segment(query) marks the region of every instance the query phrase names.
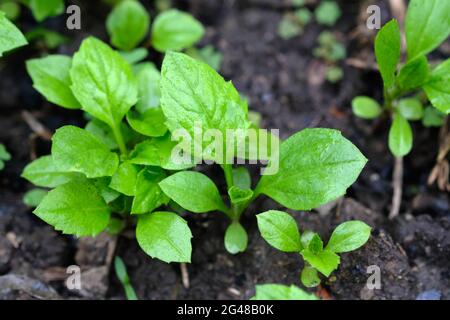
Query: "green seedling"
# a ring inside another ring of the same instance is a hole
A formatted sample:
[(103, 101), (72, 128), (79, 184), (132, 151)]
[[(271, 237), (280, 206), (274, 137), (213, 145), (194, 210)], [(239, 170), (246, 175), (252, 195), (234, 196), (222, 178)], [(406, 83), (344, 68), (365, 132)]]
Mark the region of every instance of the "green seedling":
[(11, 158), (11, 156), (9, 152), (8, 152), (3, 144), (0, 144), (0, 170), (3, 170), (5, 166), (5, 162), (10, 160)]
[[(445, 61), (436, 66), (430, 66), (426, 56), (447, 39), (450, 33), (450, 2), (446, 1), (432, 0), (428, 1), (412, 0), (409, 4), (405, 24), (407, 57), (405, 63), (399, 67), (401, 58), (401, 40), (400, 29), (397, 21), (393, 20), (389, 22), (379, 31), (375, 41), (375, 54), (383, 82), (384, 100), (382, 104), (369, 97), (356, 97), (352, 103), (353, 112), (357, 116), (364, 119), (374, 119), (384, 113), (390, 115), (392, 121), (389, 133), (388, 145), (391, 152), (395, 157), (400, 158), (410, 153), (413, 145), (413, 133), (409, 122), (421, 120), (425, 126), (442, 126), (444, 116), (450, 114), (450, 60)], [(429, 107), (423, 108), (430, 103), (434, 110)]]
[(283, 285), (279, 284), (266, 284), (262, 285), (256, 285), (255, 296), (250, 299), (253, 300), (319, 300), (315, 295), (308, 293), (294, 285), (288, 286)]
[(312, 18), (311, 12), (305, 8), (301, 8), (303, 9), (298, 9), (294, 12), (285, 14), (279, 23), (277, 32), (280, 37), (286, 40), (293, 38), (303, 33), (304, 29), (310, 22)]
[(125, 293), (126, 296), (128, 300), (138, 300), (138, 298), (132, 285), (131, 284), (127, 271), (126, 267), (122, 259), (118, 256), (116, 256), (114, 262), (115, 272), (117, 277), (121, 283), (124, 289)]
[(350, 221), (340, 224), (333, 232), (326, 246), (318, 234), (311, 231), (306, 231), (301, 234), (298, 229), (296, 221), (288, 214), (284, 212), (271, 210), (257, 215), (258, 226), (262, 236), (269, 244), (280, 251), (292, 253), (299, 253), (305, 261), (305, 266), (300, 275), (301, 282), (307, 287), (314, 287), (320, 284), (319, 272), (326, 277), (329, 277), (332, 272), (337, 269), (340, 262), (340, 258), (339, 253), (354, 251), (364, 245), (368, 240), (370, 236), (371, 228), (366, 224), (360, 221)]
[(325, 0), (320, 3), (320, 4), (316, 9), (314, 13), (315, 14), (315, 18), (318, 23), (330, 27), (335, 25), (338, 20), (341, 16), (341, 11), (339, 5), (334, 1), (329, 0)]
[(318, 39), (319, 47), (315, 48), (313, 52), (314, 56), (318, 58), (323, 59), (327, 64), (326, 79), (331, 82), (335, 83), (341, 80), (343, 76), (343, 71), (338, 65), (339, 62), (346, 58), (346, 50), (344, 45), (338, 42), (334, 34), (328, 31), (324, 31), (319, 35)]
[(0, 58), (6, 52), (10, 51), (17, 48), (27, 45), (27, 40), (18, 28), (10, 21), (8, 19), (3, 11), (0, 11)]

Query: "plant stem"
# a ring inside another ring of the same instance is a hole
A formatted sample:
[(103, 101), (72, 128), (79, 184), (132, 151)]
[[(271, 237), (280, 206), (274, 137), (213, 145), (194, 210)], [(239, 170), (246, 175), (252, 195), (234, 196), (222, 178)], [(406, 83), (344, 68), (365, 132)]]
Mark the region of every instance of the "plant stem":
[(227, 185), (228, 190), (229, 189), (233, 186), (234, 186), (233, 171), (232, 165), (228, 164), (224, 164), (222, 167), (224, 171), (226, 181)]
[(127, 155), (128, 153), (124, 138), (120, 128), (120, 123), (111, 127), (116, 141), (118, 145), (122, 155), (128, 156)]

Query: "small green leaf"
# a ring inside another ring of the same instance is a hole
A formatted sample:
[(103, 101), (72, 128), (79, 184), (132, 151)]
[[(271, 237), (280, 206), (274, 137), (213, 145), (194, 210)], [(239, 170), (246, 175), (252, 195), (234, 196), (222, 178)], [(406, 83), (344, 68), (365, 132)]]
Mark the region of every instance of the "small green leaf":
[(137, 48), (131, 51), (125, 51), (119, 52), (122, 57), (131, 65), (137, 64), (138, 63), (144, 60), (148, 55), (148, 50), (145, 48)]
[(112, 176), (118, 168), (119, 162), (117, 154), (111, 152), (107, 146), (98, 140), (95, 136), (83, 129), (73, 126), (64, 126), (56, 131), (52, 139), (52, 155), (53, 163), (60, 172), (79, 172), (84, 174), (89, 178), (94, 178), (106, 176)]
[(33, 87), (40, 93), (50, 102), (68, 109), (77, 109), (82, 108), (74, 96), (71, 90), (71, 81), (69, 72), (72, 64), (72, 60), (70, 57), (61, 55), (51, 55), (46, 57), (38, 59), (34, 59), (26, 61), (27, 70), (33, 81)]
[(150, 256), (161, 260), (168, 263), (173, 262), (190, 262), (192, 249), (191, 244), (192, 235), (186, 221), (174, 213), (168, 212), (156, 212), (140, 216), (136, 230), (136, 238), (141, 248)]
[(301, 239), (302, 241), (302, 245), (304, 245), (304, 242), (307, 242), (307, 245), (303, 247), (310, 249), (309, 250), (314, 254), (317, 254), (323, 250), (323, 243), (320, 237), (317, 233), (313, 233), (312, 237), (307, 241), (305, 241), (303, 235)]
[(359, 117), (365, 119), (372, 119), (376, 118), (381, 114), (382, 110), (378, 102), (375, 100), (371, 98), (364, 96), (360, 96), (355, 98), (354, 98), (352, 102), (352, 109), (354, 114)]
[(160, 80), (161, 76), (159, 71), (153, 63), (146, 62), (138, 66), (138, 71), (136, 72), (138, 85), (138, 96), (139, 98), (137, 103), (136, 108), (141, 114), (150, 109), (159, 107), (160, 103), (161, 92), (160, 87)]
[(228, 210), (225, 205), (214, 182), (207, 176), (198, 172), (188, 171), (176, 173), (163, 180), (159, 184), (164, 193), (174, 201), (185, 209), (195, 213), (201, 213), (218, 210), (226, 213)]
[(71, 79), (73, 84), (71, 88), (76, 98), (81, 104), (84, 111), (108, 124), (112, 128), (117, 126), (129, 110), (137, 101), (137, 86), (129, 64), (116, 52), (107, 45), (101, 41), (92, 37), (90, 37), (83, 41), (79, 50), (74, 56), (70, 73)]
[(112, 177), (109, 187), (125, 195), (130, 196), (134, 196), (136, 191), (136, 183), (139, 170), (138, 166), (132, 164), (128, 162), (125, 162), (120, 165), (115, 173)]
[(394, 84), (397, 67), (400, 60), (401, 50), (401, 38), (399, 26), (397, 20), (392, 20), (385, 25), (383, 27), (378, 33), (375, 40), (375, 53), (380, 72), (382, 76), (385, 88), (388, 88)]
[(236, 254), (240, 252), (244, 252), (246, 250), (248, 241), (248, 236), (246, 231), (239, 222), (232, 222), (228, 227), (226, 231), (224, 240), (225, 244), (225, 247), (228, 252), (232, 254)]
[(0, 144), (0, 160), (4, 161), (8, 161), (11, 160), (11, 156), (9, 152), (7, 151), (6, 147), (2, 144)]
[(41, 202), (44, 197), (48, 194), (48, 190), (47, 190), (36, 188), (33, 189), (25, 193), (23, 200), (24, 204), (25, 204), (30, 207), (37, 207)]
[(302, 257), (313, 267), (327, 277), (335, 270), (336, 270), (340, 262), (340, 257), (332, 251), (326, 249), (315, 254), (308, 249), (303, 249), (301, 252)]
[(408, 60), (412, 60), (422, 55), (425, 55), (437, 48), (450, 34), (450, 1), (434, 0), (411, 0), (408, 7), (405, 24), (408, 56)]
[(133, 201), (131, 212), (133, 214), (142, 214), (151, 212), (157, 208), (164, 204), (168, 204), (170, 199), (164, 194), (159, 185), (159, 183), (167, 176), (162, 170), (158, 170), (146, 168), (142, 170), (139, 174), (137, 178), (136, 185), (136, 193), (135, 197)]
[(28, 3), (33, 15), (38, 22), (42, 21), (49, 17), (57, 16), (63, 13), (65, 8), (64, 0), (29, 0)]
[(132, 111), (128, 112), (126, 117), (128, 122), (133, 129), (138, 132), (146, 136), (153, 137), (159, 137), (164, 136), (168, 129), (165, 125), (166, 120), (161, 108), (154, 108), (146, 110), (143, 114)]
[(321, 281), (318, 274), (317, 270), (309, 266), (307, 266), (302, 270), (300, 278), (302, 283), (305, 287), (311, 288), (316, 287), (319, 285)]
[(108, 17), (106, 24), (108, 32), (111, 38), (111, 43), (119, 49), (127, 51), (134, 49), (144, 38), (148, 32), (150, 24), (150, 17), (144, 7), (139, 1), (131, 0), (125, 0), (116, 5)]
[(119, 279), (123, 286), (128, 300), (138, 300), (137, 296), (132, 286), (127, 272), (126, 267), (122, 259), (118, 256), (116, 256), (114, 262), (114, 266), (117, 278)]
[(288, 286), (276, 284), (267, 284), (263, 285), (256, 285), (256, 295), (251, 299), (256, 300), (318, 300), (317, 296), (310, 294), (295, 286), (294, 285)]
[(395, 157), (402, 157), (406, 155), (411, 151), (412, 147), (413, 139), (413, 135), (412, 130), (408, 121), (400, 114), (396, 113), (393, 118), (393, 122), (390, 129), (389, 134), (389, 139), (388, 144), (390, 150)]
[(447, 59), (446, 61), (440, 64), (432, 71), (428, 81), (427, 81), (423, 87), (429, 99), (433, 106), (442, 112), (446, 114), (450, 114), (450, 59)]
[(359, 248), (365, 244), (368, 240), (370, 236), (371, 231), (371, 227), (361, 221), (349, 221), (339, 225), (333, 232), (327, 245), (326, 249), (336, 253), (339, 253), (353, 251)]
[(410, 61), (405, 65), (401, 69), (399, 74), (397, 78), (397, 82), (399, 86), (403, 90), (409, 90), (418, 88), (424, 84), (427, 80), (429, 75), (429, 66), (427, 60), (425, 56), (422, 56)]
[(146, 140), (136, 145), (130, 156), (130, 162), (134, 164), (162, 167), (167, 170), (184, 170), (195, 166), (195, 162), (189, 157), (185, 162), (180, 159), (175, 159), (173, 153), (176, 149), (178, 143), (171, 140), (170, 134), (167, 134), (163, 137), (158, 137)]
[(79, 173), (67, 172), (58, 168), (51, 156), (44, 156), (35, 160), (26, 166), (21, 176), (31, 182), (37, 186), (44, 187), (53, 188), (66, 183), (73, 180), (78, 180), (83, 178), (83, 175)]
[(232, 186), (228, 191), (229, 196), (232, 203), (235, 204), (241, 204), (246, 202), (251, 199), (253, 195), (253, 191), (249, 189), (242, 189), (236, 186)]
[(433, 107), (426, 107), (424, 111), (424, 115), (422, 121), (422, 122), (425, 127), (440, 127), (444, 124), (446, 115), (437, 109)]
[(87, 182), (71, 182), (62, 185), (51, 191), (48, 194), (34, 211), (35, 214), (47, 223), (66, 234), (73, 234), (79, 236), (95, 236), (104, 230), (108, 225), (110, 217), (110, 212), (107, 205), (94, 186)]
[(286, 213), (279, 211), (271, 210), (257, 215), (258, 227), (263, 238), (272, 246), (279, 250), (286, 252), (299, 252), (302, 248), (299, 231), (296, 223), (293, 217)]
[(403, 117), (408, 120), (418, 120), (422, 119), (423, 115), (423, 106), (420, 100), (416, 98), (404, 98), (406, 99), (401, 99), (398, 104), (398, 110)]
[(334, 1), (322, 1), (315, 11), (315, 16), (318, 23), (321, 24), (328, 26), (334, 26), (341, 15), (341, 11), (339, 5)]
[(343, 137), (339, 131), (330, 129), (306, 129), (292, 136), (281, 144), (279, 161), (275, 155), (268, 165), (280, 169), (273, 175), (263, 175), (256, 189), (255, 194), (265, 194), (288, 208), (295, 210), (309, 210), (334, 200), (345, 194), (347, 188), (356, 181), (367, 160), (351, 142)]
[(0, 11), (0, 57), (2, 57), (3, 53), (28, 44), (28, 43), (24, 36), (16, 26), (11, 22), (7, 19), (4, 12)]
[(243, 167), (236, 167), (238, 168), (233, 168), (233, 181), (235, 186), (238, 187), (242, 189), (251, 189), (251, 177), (249, 172), (247, 168)]
[(201, 23), (192, 16), (190, 14), (173, 9), (162, 12), (158, 15), (155, 20), (152, 27), (152, 44), (157, 51), (164, 52), (170, 50), (180, 51), (193, 45), (203, 37), (205, 30)]

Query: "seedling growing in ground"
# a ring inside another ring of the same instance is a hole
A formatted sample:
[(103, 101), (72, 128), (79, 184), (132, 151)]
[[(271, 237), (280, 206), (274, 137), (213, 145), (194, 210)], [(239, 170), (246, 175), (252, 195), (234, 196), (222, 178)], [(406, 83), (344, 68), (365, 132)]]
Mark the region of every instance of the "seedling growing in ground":
[(138, 300), (137, 296), (134, 289), (131, 284), (126, 268), (126, 267), (121, 257), (117, 256), (116, 255), (114, 262), (115, 272), (117, 277), (121, 283), (124, 289), (125, 293), (126, 296), (128, 300)]
[(319, 272), (328, 278), (332, 272), (337, 269), (340, 262), (339, 253), (354, 251), (364, 245), (369, 240), (371, 228), (366, 224), (360, 221), (350, 221), (340, 224), (333, 232), (325, 248), (323, 242), (318, 234), (311, 231), (306, 231), (302, 234), (300, 234), (295, 220), (288, 214), (284, 212), (271, 210), (257, 215), (258, 226), (262, 236), (269, 244), (280, 251), (298, 253), (303, 257), (305, 264), (300, 277), (302, 283), (307, 287), (314, 287), (320, 284)]
[(325, 25), (330, 27), (334, 26), (340, 17), (341, 15), (341, 11), (339, 6), (336, 1), (328, 0), (323, 0), (314, 12), (316, 20), (319, 24)]
[(255, 296), (250, 299), (252, 300), (319, 300), (315, 295), (308, 293), (294, 285), (288, 286), (277, 284), (266, 284), (262, 285), (256, 285), (256, 291)]
[(322, 59), (327, 63), (326, 77), (328, 81), (334, 83), (338, 82), (342, 79), (343, 75), (343, 70), (339, 67), (338, 63), (342, 60), (346, 58), (346, 49), (344, 45), (338, 42), (334, 34), (328, 31), (323, 31), (318, 38), (319, 47), (315, 48), (313, 52), (315, 57)]
[[(430, 66), (426, 56), (446, 40), (450, 33), (450, 1), (432, 0), (428, 1), (412, 0), (409, 5), (405, 24), (407, 57), (405, 63), (399, 67), (401, 56), (401, 40), (400, 29), (397, 21), (393, 20), (386, 24), (379, 32), (375, 40), (375, 55), (383, 82), (384, 101), (382, 105), (370, 97), (356, 97), (351, 104), (355, 115), (364, 119), (374, 119), (383, 114), (388, 114), (392, 120), (389, 136), (388, 145), (391, 152), (397, 159), (394, 171), (394, 177), (399, 177), (395, 185), (394, 198), (390, 216), (395, 217), (399, 211), (401, 195), (402, 158), (411, 152), (413, 141), (413, 134), (409, 121), (421, 120), (428, 126), (441, 124), (442, 114), (448, 115), (450, 111), (450, 60), (445, 61), (436, 66)], [(429, 103), (438, 110), (432, 111), (427, 107), (424, 112), (424, 106)]]
[(0, 144), (0, 170), (4, 170), (3, 169), (5, 166), (5, 162), (10, 160), (11, 158), (11, 156), (3, 144)]

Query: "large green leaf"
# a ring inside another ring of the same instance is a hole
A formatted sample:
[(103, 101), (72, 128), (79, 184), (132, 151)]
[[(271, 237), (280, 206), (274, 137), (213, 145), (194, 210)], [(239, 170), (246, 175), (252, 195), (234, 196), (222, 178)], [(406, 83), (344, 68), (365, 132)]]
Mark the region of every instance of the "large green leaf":
[(281, 144), (279, 159), (275, 156), (271, 160), (273, 166), (280, 168), (275, 175), (263, 175), (256, 189), (257, 194), (266, 194), (286, 207), (295, 210), (309, 210), (336, 199), (345, 194), (347, 188), (354, 183), (367, 161), (358, 149), (348, 140), (343, 137), (339, 131), (330, 129), (306, 129), (289, 138)]
[(188, 171), (176, 173), (161, 181), (159, 185), (166, 195), (182, 207), (192, 212), (201, 213), (218, 210), (226, 212), (227, 209), (214, 182), (207, 176), (198, 172)]
[(257, 215), (258, 227), (263, 238), (272, 246), (279, 250), (286, 252), (299, 252), (302, 248), (299, 231), (295, 220), (289, 214), (279, 211), (271, 210)]
[(393, 155), (397, 157), (402, 157), (406, 155), (411, 151), (412, 147), (413, 139), (413, 135), (411, 127), (408, 121), (400, 114), (396, 113), (394, 116), (392, 124), (389, 133), (389, 137), (388, 142), (389, 148)]
[(52, 155), (54, 164), (59, 171), (66, 172), (79, 172), (84, 174), (89, 178), (94, 178), (106, 176), (112, 176), (118, 168), (119, 162), (118, 155), (110, 151), (108, 147), (87, 131), (74, 126), (64, 126), (56, 131), (52, 139)]
[(401, 39), (399, 26), (397, 20), (392, 20), (379, 31), (375, 40), (375, 53), (378, 65), (383, 79), (384, 85), (387, 88), (393, 85), (395, 80), (395, 75), (400, 58), (401, 50)]
[(51, 191), (48, 194), (41, 202), (34, 212), (38, 216), (47, 223), (55, 227), (55, 229), (67, 234), (73, 234), (79, 236), (94, 236), (98, 234), (106, 228), (109, 222), (110, 216), (109, 208), (94, 186), (87, 182), (71, 182), (62, 185)]
[(70, 69), (72, 64), (72, 60), (70, 57), (62, 55), (51, 55), (43, 58), (28, 60), (26, 63), (28, 72), (33, 81), (33, 87), (45, 97), (48, 101), (60, 106), (70, 109), (79, 109), (81, 106), (74, 96), (71, 89)]
[(450, 112), (450, 59), (448, 59), (439, 65), (432, 71), (428, 81), (424, 86), (424, 89), (432, 105), (442, 112), (449, 114)]
[(444, 0), (410, 0), (406, 18), (406, 37), (407, 41), (408, 61), (425, 54), (427, 54), (439, 46), (450, 34), (450, 1)]
[(139, 218), (136, 230), (136, 238), (141, 248), (150, 256), (161, 260), (168, 263), (173, 262), (190, 262), (192, 249), (191, 244), (192, 235), (186, 221), (174, 213), (168, 212), (156, 212), (144, 215)]
[(3, 53), (25, 45), (28, 43), (24, 36), (16, 26), (11, 22), (7, 19), (4, 12), (0, 11), (0, 57), (2, 57)]
[(357, 249), (366, 243), (370, 237), (371, 227), (361, 221), (348, 221), (341, 224), (334, 230), (326, 247), (326, 249), (336, 253), (349, 252)]
[(73, 85), (72, 90), (75, 96), (82, 106), (83, 110), (106, 123), (112, 127), (117, 127), (120, 122), (128, 111), (137, 101), (137, 86), (129, 64), (120, 55), (100, 40), (90, 37), (83, 41), (79, 51), (74, 56), (70, 74)]
[(106, 24), (108, 32), (111, 38), (111, 43), (119, 49), (127, 51), (136, 47), (144, 38), (149, 30), (150, 18), (146, 10), (140, 2), (135, 0), (124, 0), (117, 5), (108, 16)]
[(157, 51), (164, 52), (170, 50), (174, 50), (178, 51), (189, 47), (193, 45), (203, 37), (204, 33), (204, 28), (201, 23), (188, 13), (182, 12), (175, 9), (171, 9), (163, 12), (158, 15), (153, 23), (152, 32), (152, 44)]

